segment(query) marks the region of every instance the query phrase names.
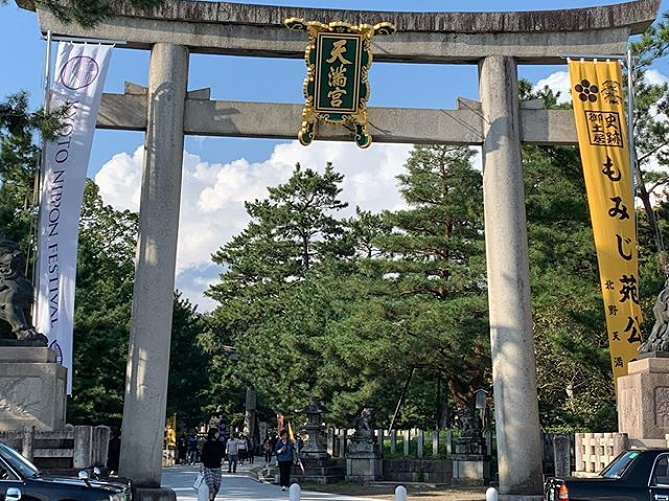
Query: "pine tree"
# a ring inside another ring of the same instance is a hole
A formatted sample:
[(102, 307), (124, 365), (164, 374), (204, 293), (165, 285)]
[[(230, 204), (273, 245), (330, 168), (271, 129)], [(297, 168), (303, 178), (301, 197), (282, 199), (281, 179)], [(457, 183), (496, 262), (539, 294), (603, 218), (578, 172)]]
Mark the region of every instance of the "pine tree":
[[(399, 176), (400, 190), (409, 208), (384, 214), (384, 222), (394, 229), (389, 233), (381, 234), (373, 241), (383, 254), (383, 258), (369, 260), (363, 264), (373, 278), (369, 292), (373, 299), (371, 312), (365, 312), (371, 303), (360, 303), (354, 318), (368, 317), (366, 324), (382, 335), (374, 342), (387, 372), (398, 381), (404, 381), (407, 374), (418, 368), (412, 386), (419, 389), (427, 384), (432, 391), (435, 377), (444, 378), (460, 411), (473, 406), (474, 392), (484, 385), (485, 374), (490, 365), (489, 359), (482, 200), (482, 176), (471, 165), (472, 151), (464, 147), (436, 146), (415, 146), (406, 164), (407, 173)], [(423, 409), (422, 416), (433, 416), (435, 410)], [(399, 396), (399, 387), (395, 386), (395, 399)]]
[[(353, 252), (344, 222), (334, 216), (347, 205), (338, 198), (343, 177), (328, 164), (322, 174), (310, 169), (302, 169), (298, 164), (286, 184), (269, 188), (268, 199), (245, 204), (251, 221), (245, 230), (213, 255), (213, 260), (226, 268), (220, 282), (212, 286), (207, 293), (221, 304), (212, 315), (216, 329), (208, 343), (216, 364), (224, 371), (217, 375), (220, 392), (240, 392), (247, 384), (253, 384), (271, 408), (284, 412), (305, 404), (316, 385), (317, 366), (323, 361), (318, 345), (328, 319), (326, 302), (315, 304), (313, 295), (308, 293), (311, 278), (318, 275), (320, 268)], [(227, 353), (215, 353), (215, 345), (233, 343), (240, 361), (230, 364)]]

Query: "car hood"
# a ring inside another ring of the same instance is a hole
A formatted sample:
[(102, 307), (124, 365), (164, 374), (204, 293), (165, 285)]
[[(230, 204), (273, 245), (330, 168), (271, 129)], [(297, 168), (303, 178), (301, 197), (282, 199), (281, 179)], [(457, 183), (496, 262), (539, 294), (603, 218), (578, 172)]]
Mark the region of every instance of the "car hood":
[(87, 481), (75, 477), (57, 476), (49, 476), (45, 475), (32, 479), (33, 481), (49, 483), (55, 483), (63, 485), (68, 485), (73, 487), (90, 488), (96, 488), (116, 493), (124, 491), (128, 486), (120, 482), (102, 480), (90, 479)]
[(618, 481), (621, 479), (614, 478), (610, 478), (597, 476), (595, 477), (568, 477), (564, 479), (571, 483), (594, 482), (605, 482)]

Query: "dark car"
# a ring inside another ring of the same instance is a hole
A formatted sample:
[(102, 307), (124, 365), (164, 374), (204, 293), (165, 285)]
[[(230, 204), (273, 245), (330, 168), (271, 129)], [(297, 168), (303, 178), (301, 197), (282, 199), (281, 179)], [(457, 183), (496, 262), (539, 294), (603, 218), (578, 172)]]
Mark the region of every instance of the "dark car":
[(91, 479), (84, 473), (79, 476), (82, 478), (51, 476), (41, 471), (23, 456), (4, 443), (0, 443), (0, 501), (74, 501), (131, 501), (131, 491), (130, 486), (121, 482)]
[(554, 477), (547, 479), (544, 490), (544, 501), (581, 501), (585, 500), (636, 501), (669, 501), (669, 449), (649, 449), (645, 450), (631, 450), (622, 453), (607, 466), (596, 478), (572, 478), (560, 479)]

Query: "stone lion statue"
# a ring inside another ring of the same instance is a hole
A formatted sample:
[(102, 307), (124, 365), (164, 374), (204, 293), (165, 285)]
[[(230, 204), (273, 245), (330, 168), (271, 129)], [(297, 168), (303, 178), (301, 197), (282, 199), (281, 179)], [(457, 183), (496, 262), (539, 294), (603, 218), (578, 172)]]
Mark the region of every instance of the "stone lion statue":
[(372, 409), (367, 407), (362, 409), (360, 415), (356, 417), (354, 424), (355, 431), (355, 435), (362, 436), (368, 436), (373, 434), (373, 421), (374, 417)]
[(638, 349), (639, 353), (660, 352), (669, 352), (669, 277), (667, 279), (662, 290), (658, 295), (656, 302), (653, 308), (653, 312), (655, 317), (655, 322), (651, 332), (648, 338)]
[(0, 319), (10, 324), (13, 338), (24, 341), (36, 341), (46, 346), (47, 342), (46, 337), (39, 333), (35, 329), (26, 319), (25, 312), (29, 309), (33, 299), (33, 290), (32, 285), (22, 272), (25, 267), (25, 256), (16, 243), (0, 236)]

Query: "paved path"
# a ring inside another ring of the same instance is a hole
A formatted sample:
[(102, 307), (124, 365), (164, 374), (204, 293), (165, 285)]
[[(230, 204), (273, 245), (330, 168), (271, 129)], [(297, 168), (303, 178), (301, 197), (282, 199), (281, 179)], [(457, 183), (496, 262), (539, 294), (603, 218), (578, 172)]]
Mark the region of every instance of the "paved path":
[[(224, 467), (221, 489), (215, 500), (225, 501), (229, 500), (260, 501), (289, 500), (288, 491), (282, 491), (279, 486), (260, 482), (247, 475), (250, 467), (246, 464), (239, 467), (236, 474), (228, 474)], [(162, 486), (173, 489), (176, 493), (179, 501), (196, 501), (197, 497), (192, 485), (199, 470), (199, 465), (187, 466), (178, 464), (178, 466), (163, 468)], [(370, 501), (370, 498), (363, 498), (337, 495), (333, 494), (301, 491), (301, 501)]]

